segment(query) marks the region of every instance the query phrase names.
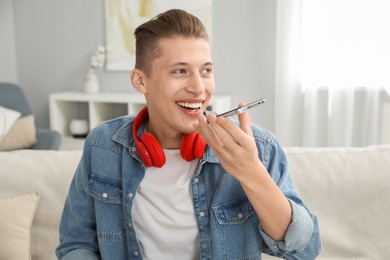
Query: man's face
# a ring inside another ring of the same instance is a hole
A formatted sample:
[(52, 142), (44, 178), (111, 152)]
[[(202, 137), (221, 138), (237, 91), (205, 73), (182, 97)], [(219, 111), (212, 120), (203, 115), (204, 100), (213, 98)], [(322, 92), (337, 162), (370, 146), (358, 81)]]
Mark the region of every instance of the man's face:
[(144, 84), (146, 91), (145, 95), (148, 106), (149, 114), (149, 130), (160, 137), (167, 138), (171, 138), (182, 133), (190, 133), (194, 131), (193, 125), (197, 118), (206, 108), (214, 91), (215, 86), (214, 81), (210, 47), (208, 42), (204, 39), (198, 38), (190, 38), (177, 37), (173, 38), (166, 38), (159, 40), (160, 56), (153, 61), (150, 75), (144, 79)]

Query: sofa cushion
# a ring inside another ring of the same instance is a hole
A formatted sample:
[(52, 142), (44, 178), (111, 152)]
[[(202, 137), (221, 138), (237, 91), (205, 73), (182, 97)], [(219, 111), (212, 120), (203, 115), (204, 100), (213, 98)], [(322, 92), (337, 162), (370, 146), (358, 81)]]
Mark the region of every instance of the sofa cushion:
[(0, 244), (0, 255), (1, 259), (14, 259), (27, 260), (31, 259), (31, 227), (40, 196), (40, 192), (35, 192), (19, 196), (0, 200)]
[(0, 106), (0, 143), (2, 139), (8, 132), (17, 119), (20, 118), (21, 114), (20, 112)]
[(390, 248), (388, 244), (388, 237), (390, 229), (390, 205), (388, 201), (390, 197), (390, 145), (359, 148), (285, 148), (289, 161), (292, 179), (309, 208), (318, 216), (322, 243), (322, 251), (318, 259), (387, 259), (390, 254)]
[(36, 143), (36, 131), (34, 121), (34, 115), (29, 115), (24, 117), (17, 119), (10, 129), (0, 142), (0, 151), (16, 150), (19, 149), (29, 148)]
[(59, 151), (37, 150), (16, 150), (18, 151), (0, 152), (0, 199), (12, 197), (22, 194), (39, 191), (41, 196), (34, 218), (32, 229), (31, 249), (32, 260), (56, 259), (55, 250), (59, 242), (59, 223), (68, 189), (76, 168), (81, 157), (81, 151)]

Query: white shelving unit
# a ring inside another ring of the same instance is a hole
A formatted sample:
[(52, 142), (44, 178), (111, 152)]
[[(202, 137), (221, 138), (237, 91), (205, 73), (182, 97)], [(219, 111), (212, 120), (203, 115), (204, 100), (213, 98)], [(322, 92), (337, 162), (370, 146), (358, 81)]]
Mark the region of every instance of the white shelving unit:
[[(102, 92), (94, 94), (90, 94), (82, 92), (61, 92), (49, 95), (50, 115), (50, 128), (61, 133), (63, 137), (63, 143), (59, 149), (81, 149), (83, 143), (83, 139), (79, 139), (73, 138), (69, 130), (69, 125), (72, 119), (86, 119), (89, 123), (89, 129), (93, 128), (99, 124), (110, 119), (120, 116), (139, 112), (146, 104), (143, 94), (135, 93), (131, 93), (125, 92), (121, 93), (115, 92)], [(225, 111), (231, 109), (231, 97), (227, 95), (214, 95), (210, 103), (210, 110), (220, 113)]]

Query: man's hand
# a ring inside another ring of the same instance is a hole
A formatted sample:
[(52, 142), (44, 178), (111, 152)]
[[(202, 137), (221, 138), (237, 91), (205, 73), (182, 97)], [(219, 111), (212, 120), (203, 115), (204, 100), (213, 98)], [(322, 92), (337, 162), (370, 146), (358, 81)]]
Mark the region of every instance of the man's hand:
[[(238, 115), (240, 126), (240, 128), (228, 119), (223, 117), (218, 117), (214, 114), (210, 113), (206, 118), (203, 114), (199, 118), (199, 123), (195, 126), (197, 130), (202, 137), (212, 149), (214, 151), (223, 167), (233, 176), (240, 181), (244, 181), (246, 174), (252, 173), (254, 168), (262, 167), (262, 164), (258, 158), (258, 153), (255, 141), (254, 140), (249, 115), (245, 112)], [(241, 102), (239, 106), (243, 106), (245, 104)]]

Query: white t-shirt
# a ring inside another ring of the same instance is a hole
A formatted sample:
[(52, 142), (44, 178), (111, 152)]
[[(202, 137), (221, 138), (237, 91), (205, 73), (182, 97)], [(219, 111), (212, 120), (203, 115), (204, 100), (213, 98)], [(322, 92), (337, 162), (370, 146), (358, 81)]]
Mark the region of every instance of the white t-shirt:
[(181, 158), (180, 150), (164, 150), (166, 161), (165, 165), (161, 168), (150, 167), (146, 169), (145, 176), (141, 183), (134, 199), (132, 213), (134, 226), (144, 259), (199, 259), (199, 234), (193, 206), (190, 184), (191, 177), (194, 175), (198, 161), (187, 162)]

